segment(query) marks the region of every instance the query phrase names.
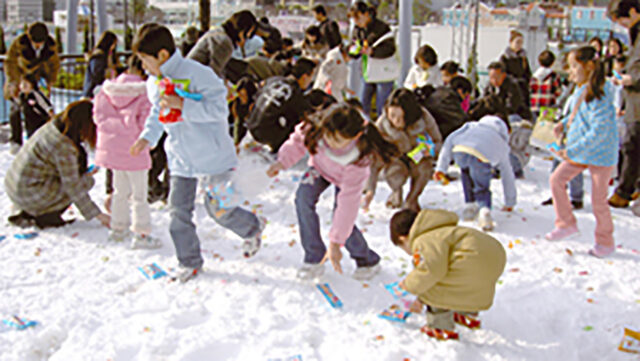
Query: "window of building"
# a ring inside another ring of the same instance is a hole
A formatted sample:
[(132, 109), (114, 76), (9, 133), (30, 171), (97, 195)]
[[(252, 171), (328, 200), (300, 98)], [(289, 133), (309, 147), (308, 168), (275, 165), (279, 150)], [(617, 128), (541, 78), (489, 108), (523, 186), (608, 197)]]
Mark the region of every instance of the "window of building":
[(595, 19), (595, 11), (591, 10), (590, 13), (590, 19), (593, 20)]
[(583, 11), (580, 10), (576, 11), (576, 19), (582, 19), (582, 12)]

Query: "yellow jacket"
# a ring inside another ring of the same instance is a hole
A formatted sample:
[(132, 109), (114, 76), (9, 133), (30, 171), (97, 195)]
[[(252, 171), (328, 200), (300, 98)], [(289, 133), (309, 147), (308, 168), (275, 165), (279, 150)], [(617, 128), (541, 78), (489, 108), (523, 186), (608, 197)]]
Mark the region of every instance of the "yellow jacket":
[(458, 226), (458, 216), (454, 213), (442, 210), (423, 210), (418, 215), (409, 233), (410, 246), (413, 253), (414, 269), (403, 282), (408, 292), (418, 296), (423, 303), (434, 307), (452, 310), (472, 312), (489, 309), (493, 302), (496, 282), (504, 270), (506, 259), (505, 250), (495, 238), (474, 229)]

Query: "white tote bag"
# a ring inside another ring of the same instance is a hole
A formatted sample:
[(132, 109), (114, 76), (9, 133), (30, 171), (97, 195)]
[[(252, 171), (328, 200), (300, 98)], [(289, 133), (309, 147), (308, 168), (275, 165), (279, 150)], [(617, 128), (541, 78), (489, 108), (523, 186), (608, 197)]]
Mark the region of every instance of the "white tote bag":
[[(396, 49), (395, 53), (390, 57), (378, 59), (365, 55), (362, 56), (363, 68), (363, 76), (366, 83), (381, 83), (395, 81), (400, 77), (401, 69), (401, 61), (397, 49)], [(387, 39), (391, 38), (395, 41), (393, 32), (390, 31), (378, 39), (371, 47), (374, 48)]]

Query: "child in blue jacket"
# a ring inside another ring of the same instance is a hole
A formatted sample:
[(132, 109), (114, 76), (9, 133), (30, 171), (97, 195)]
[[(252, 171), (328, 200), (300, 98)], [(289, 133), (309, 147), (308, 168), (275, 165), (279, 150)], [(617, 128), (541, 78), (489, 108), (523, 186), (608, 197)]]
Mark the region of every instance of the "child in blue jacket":
[[(232, 170), (237, 164), (235, 149), (228, 131), (228, 109), (226, 101), (227, 90), (222, 80), (209, 68), (189, 59), (184, 59), (176, 49), (172, 35), (166, 27), (151, 23), (140, 29), (133, 49), (142, 62), (145, 69), (152, 75), (147, 82), (148, 97), (153, 105), (143, 131), (131, 150), (131, 154), (137, 154), (149, 146), (154, 146), (165, 131), (168, 135), (166, 147), (171, 179), (169, 201), (171, 216), (169, 227), (181, 268), (176, 277), (185, 282), (197, 274), (202, 267), (203, 261), (200, 250), (200, 244), (192, 218), (199, 177), (206, 177), (209, 190), (206, 203), (207, 210), (217, 223), (231, 230), (244, 239), (243, 249), (245, 257), (253, 256), (260, 247), (261, 234), (264, 224), (252, 213), (222, 200), (226, 194), (217, 194), (225, 191), (231, 179)], [(193, 94), (199, 94), (202, 98), (198, 100), (164, 93), (159, 87), (161, 78), (166, 78)], [(172, 122), (159, 122), (169, 109), (182, 113)]]

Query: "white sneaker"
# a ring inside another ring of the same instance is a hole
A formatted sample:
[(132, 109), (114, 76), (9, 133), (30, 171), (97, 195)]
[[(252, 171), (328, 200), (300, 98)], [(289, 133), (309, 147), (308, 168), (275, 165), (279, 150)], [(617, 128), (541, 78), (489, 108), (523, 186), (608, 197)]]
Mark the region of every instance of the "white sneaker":
[(116, 242), (119, 243), (123, 242), (127, 240), (131, 237), (131, 232), (128, 230), (110, 230), (109, 233), (108, 240), (112, 242)]
[(473, 221), (477, 217), (479, 210), (477, 203), (473, 202), (469, 203), (466, 203), (464, 208), (462, 212), (462, 217), (463, 221)]
[(353, 278), (359, 281), (364, 281), (372, 279), (372, 278), (380, 272), (381, 268), (380, 264), (378, 262), (378, 264), (368, 267), (357, 267), (357, 269), (353, 272), (352, 277)]
[(477, 222), (478, 222), (478, 226), (484, 231), (489, 231), (493, 230), (494, 226), (491, 215), (491, 212), (489, 208), (485, 207), (484, 207), (480, 209)]
[(136, 234), (133, 238), (131, 242), (131, 249), (157, 249), (162, 247), (162, 243), (159, 239), (152, 237), (148, 235)]
[(253, 237), (245, 239), (242, 246), (243, 254), (245, 258), (249, 258), (253, 256), (258, 252), (261, 247), (262, 232), (263, 232), (266, 226), (267, 220), (263, 216), (259, 218), (260, 225), (260, 229), (258, 233)]
[(14, 142), (10, 142), (10, 146), (9, 153), (12, 155), (16, 155), (19, 151), (21, 147), (21, 145)]
[(188, 281), (197, 276), (198, 272), (199, 274), (201, 270), (202, 269), (198, 268), (187, 267), (180, 265), (178, 269), (173, 276), (174, 281), (175, 280), (179, 280), (182, 284)]
[(304, 263), (298, 270), (296, 275), (298, 279), (305, 280), (309, 280), (323, 276), (325, 268), (323, 263), (313, 264), (308, 263)]

